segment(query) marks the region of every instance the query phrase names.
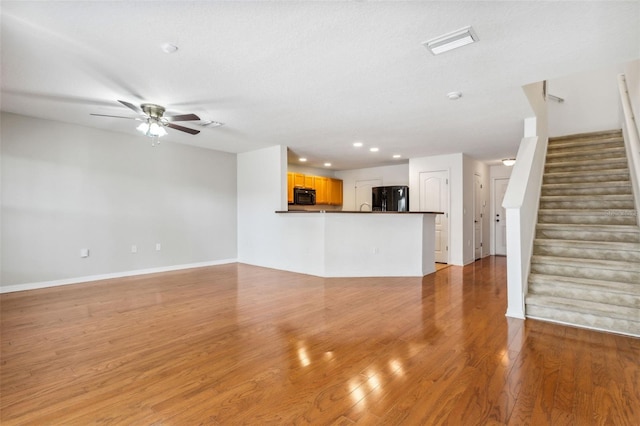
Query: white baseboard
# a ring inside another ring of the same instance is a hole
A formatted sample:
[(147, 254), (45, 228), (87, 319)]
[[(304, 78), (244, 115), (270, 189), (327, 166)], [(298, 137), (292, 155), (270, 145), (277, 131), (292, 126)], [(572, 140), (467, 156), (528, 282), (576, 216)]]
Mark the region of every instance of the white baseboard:
[(525, 313), (520, 310), (509, 310), (509, 308), (505, 314), (506, 317), (512, 318), (525, 320), (526, 318), (524, 314)]
[(211, 266), (233, 263), (237, 263), (237, 259), (224, 259), (220, 260), (194, 263), (153, 268), (96, 275), (73, 278), (32, 283), (28, 283), (5, 286), (0, 286), (0, 293), (6, 293), (52, 287), (96, 281), (117, 278), (140, 275), (164, 272), (187, 269)]

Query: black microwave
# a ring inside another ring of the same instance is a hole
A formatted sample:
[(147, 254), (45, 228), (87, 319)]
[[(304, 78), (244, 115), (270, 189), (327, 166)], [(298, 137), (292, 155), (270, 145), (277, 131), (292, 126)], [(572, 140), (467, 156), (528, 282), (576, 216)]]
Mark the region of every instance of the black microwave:
[(306, 188), (298, 187), (294, 187), (293, 192), (293, 198), (294, 204), (299, 205), (316, 205), (316, 193), (315, 189)]

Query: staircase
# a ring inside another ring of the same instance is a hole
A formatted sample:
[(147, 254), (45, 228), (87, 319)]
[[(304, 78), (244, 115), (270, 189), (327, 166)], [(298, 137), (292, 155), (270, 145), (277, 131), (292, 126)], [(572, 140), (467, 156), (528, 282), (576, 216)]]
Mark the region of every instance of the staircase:
[(525, 306), (527, 317), (636, 336), (640, 336), (640, 230), (638, 226), (627, 160), (621, 130), (575, 135), (550, 139), (547, 153), (531, 267)]

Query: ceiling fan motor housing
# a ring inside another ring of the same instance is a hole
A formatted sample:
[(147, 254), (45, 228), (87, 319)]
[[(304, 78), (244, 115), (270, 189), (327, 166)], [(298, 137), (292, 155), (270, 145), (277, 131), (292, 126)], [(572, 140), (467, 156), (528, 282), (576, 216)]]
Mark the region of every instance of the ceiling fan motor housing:
[(144, 113), (150, 117), (158, 119), (162, 118), (163, 115), (165, 111), (165, 108), (159, 105), (146, 103), (145, 104), (141, 104), (141, 108)]

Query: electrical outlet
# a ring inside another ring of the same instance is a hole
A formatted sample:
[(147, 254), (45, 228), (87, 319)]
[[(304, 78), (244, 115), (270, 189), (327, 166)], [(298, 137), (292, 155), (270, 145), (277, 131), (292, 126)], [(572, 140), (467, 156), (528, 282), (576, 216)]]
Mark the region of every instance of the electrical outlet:
[(89, 257), (89, 249), (85, 248), (84, 248), (80, 250), (80, 256), (81, 258), (85, 258)]
[(156, 251), (160, 251), (161, 249), (161, 243), (156, 243), (155, 248)]
[(131, 246), (131, 253), (137, 253), (137, 244), (136, 246), (135, 244)]
[(377, 254), (375, 255), (379, 254), (379, 249), (378, 247), (374, 247), (373, 250), (373, 254)]

